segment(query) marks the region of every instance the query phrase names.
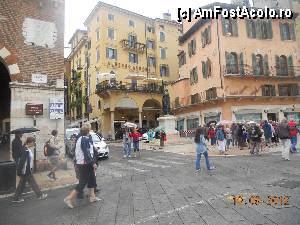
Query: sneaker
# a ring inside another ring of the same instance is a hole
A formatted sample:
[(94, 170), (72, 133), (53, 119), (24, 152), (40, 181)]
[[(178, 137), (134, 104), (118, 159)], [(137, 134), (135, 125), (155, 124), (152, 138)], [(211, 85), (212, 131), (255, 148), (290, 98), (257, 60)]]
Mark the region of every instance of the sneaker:
[(215, 168), (216, 167), (212, 166), (207, 170), (214, 170)]
[(22, 198), (18, 198), (20, 199), (15, 199), (11, 202), (16, 203), (24, 202), (24, 199)]
[(73, 207), (74, 209), (74, 207), (70, 199), (65, 198), (64, 201), (67, 206), (72, 209)]
[(126, 158), (128, 156), (124, 155), (123, 158)]
[(103, 200), (97, 197), (91, 199), (90, 197), (90, 203), (102, 201)]
[(197, 173), (201, 171), (201, 169), (196, 169), (195, 173), (196, 172)]
[(47, 194), (43, 194), (39, 197), (38, 198), (39, 200), (43, 200), (47, 198), (48, 195)]

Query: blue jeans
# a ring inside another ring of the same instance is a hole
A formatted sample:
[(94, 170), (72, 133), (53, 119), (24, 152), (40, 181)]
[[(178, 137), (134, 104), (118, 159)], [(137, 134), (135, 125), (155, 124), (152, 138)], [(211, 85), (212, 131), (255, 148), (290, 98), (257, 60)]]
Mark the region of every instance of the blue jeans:
[(201, 155), (203, 154), (205, 158), (206, 162), (206, 166), (209, 171), (210, 169), (210, 165), (208, 156), (208, 152), (206, 150), (205, 152), (197, 154), (196, 156), (196, 160), (195, 162), (196, 166), (196, 170), (200, 169), (200, 165)]
[(216, 143), (216, 137), (212, 137), (214, 138), (211, 138), (211, 145), (215, 145)]
[(133, 146), (134, 152), (139, 151), (139, 141), (133, 141)]
[(123, 143), (124, 146), (123, 147), (124, 155), (129, 156), (131, 155), (131, 142), (127, 142)]

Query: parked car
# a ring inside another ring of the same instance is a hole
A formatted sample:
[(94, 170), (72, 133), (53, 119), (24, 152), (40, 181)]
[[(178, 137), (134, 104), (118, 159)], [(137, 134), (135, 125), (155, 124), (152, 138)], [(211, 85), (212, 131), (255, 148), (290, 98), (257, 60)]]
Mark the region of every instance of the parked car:
[(98, 157), (99, 159), (104, 158), (109, 158), (109, 148), (105, 141), (105, 139), (103, 138), (98, 134), (91, 132), (93, 133), (90, 133), (92, 137), (94, 145), (97, 150), (98, 154)]
[(80, 128), (69, 128), (65, 130), (65, 153), (66, 157), (73, 159), (74, 158), (74, 154), (73, 149), (75, 145), (77, 136), (80, 132)]

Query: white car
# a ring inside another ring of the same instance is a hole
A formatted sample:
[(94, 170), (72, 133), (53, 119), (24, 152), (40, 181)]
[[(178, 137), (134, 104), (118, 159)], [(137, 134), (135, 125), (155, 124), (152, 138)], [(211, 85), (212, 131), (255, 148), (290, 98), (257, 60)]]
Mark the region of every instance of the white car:
[(109, 158), (109, 150), (108, 146), (105, 141), (105, 139), (100, 137), (100, 136), (95, 133), (90, 133), (94, 144), (94, 146), (97, 150), (99, 159), (104, 158)]
[(143, 142), (147, 142), (148, 140), (148, 136), (147, 132), (142, 135), (142, 140)]

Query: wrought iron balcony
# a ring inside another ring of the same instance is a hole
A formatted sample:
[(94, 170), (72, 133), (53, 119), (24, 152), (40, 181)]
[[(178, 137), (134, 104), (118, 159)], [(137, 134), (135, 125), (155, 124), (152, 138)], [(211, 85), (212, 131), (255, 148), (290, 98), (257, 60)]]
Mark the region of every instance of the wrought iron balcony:
[(156, 86), (150, 85), (144, 85), (130, 84), (132, 83), (127, 84), (123, 84), (120, 82), (115, 82), (117, 83), (103, 84), (102, 83), (96, 85), (96, 93), (101, 96), (108, 94), (108, 91), (116, 91), (129, 92), (148, 93), (163, 94), (163, 86), (159, 85), (154, 85)]
[(146, 48), (146, 45), (142, 43), (137, 42), (133, 42), (126, 39), (122, 39), (124, 40), (121, 40), (121, 44), (123, 49), (129, 50), (137, 53), (144, 53)]

